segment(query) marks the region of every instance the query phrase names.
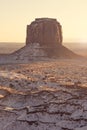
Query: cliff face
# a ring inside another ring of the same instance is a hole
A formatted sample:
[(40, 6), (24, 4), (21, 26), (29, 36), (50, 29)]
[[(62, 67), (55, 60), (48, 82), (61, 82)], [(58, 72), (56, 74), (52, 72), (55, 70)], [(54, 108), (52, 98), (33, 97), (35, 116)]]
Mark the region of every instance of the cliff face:
[(27, 26), (27, 31), (26, 44), (33, 43), (39, 43), (42, 47), (42, 45), (45, 46), (51, 46), (51, 45), (53, 46), (58, 45), (62, 45), (62, 31), (60, 23), (59, 22), (58, 23), (56, 19), (46, 18), (38, 18), (40, 19), (35, 19), (35, 21), (31, 23), (31, 24)]

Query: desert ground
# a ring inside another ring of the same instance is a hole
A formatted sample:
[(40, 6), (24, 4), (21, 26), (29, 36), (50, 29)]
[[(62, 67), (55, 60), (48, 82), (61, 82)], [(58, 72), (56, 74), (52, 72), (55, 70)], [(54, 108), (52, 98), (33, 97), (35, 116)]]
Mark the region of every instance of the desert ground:
[(0, 130), (87, 130), (87, 60), (75, 60), (59, 59), (61, 60), (39, 61), (41, 62), (38, 61), (26, 64), (10, 64), (6, 65), (4, 64), (0, 65)]

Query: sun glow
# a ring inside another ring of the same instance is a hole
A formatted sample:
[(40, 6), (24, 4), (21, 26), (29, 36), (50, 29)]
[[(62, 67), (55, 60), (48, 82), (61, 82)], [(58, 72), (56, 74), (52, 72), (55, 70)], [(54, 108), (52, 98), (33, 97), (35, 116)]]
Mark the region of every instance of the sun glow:
[(87, 40), (83, 39), (81, 39), (80, 42), (80, 44), (84, 44), (87, 45)]

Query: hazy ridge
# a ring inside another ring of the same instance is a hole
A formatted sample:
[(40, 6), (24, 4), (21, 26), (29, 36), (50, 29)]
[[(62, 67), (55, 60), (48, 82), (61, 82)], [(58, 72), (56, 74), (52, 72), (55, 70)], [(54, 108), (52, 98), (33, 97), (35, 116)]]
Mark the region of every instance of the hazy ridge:
[(11, 53), (19, 49), (24, 46), (24, 43), (10, 42), (0, 42), (0, 54), (6, 53), (4, 54), (8, 53)]

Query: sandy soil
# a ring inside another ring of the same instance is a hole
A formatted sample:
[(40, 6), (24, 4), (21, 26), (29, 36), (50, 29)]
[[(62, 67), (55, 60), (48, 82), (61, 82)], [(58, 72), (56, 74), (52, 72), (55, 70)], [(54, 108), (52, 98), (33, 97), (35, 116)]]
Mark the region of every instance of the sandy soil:
[(0, 65), (0, 130), (87, 130), (87, 62), (86, 60), (80, 61), (82, 60), (53, 60), (55, 61), (36, 62), (28, 64), (20, 64), (4, 65)]

